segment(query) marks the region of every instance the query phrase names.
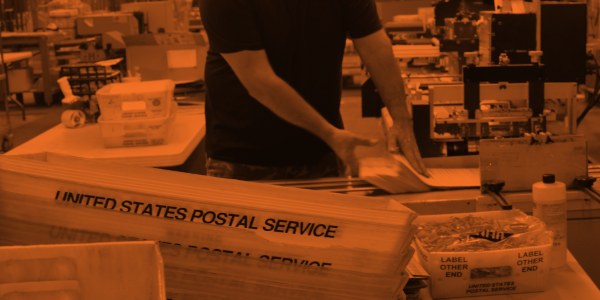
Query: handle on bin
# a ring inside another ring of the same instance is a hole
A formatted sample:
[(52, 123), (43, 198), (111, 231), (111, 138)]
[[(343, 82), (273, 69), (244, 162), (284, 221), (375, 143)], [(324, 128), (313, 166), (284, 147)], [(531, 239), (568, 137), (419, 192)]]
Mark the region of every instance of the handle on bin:
[(592, 187), (597, 178), (583, 176), (581, 177), (577, 177), (574, 181), (574, 185), (593, 199), (600, 203), (600, 193), (593, 188)]
[(505, 181), (489, 180), (482, 183), (483, 192), (489, 194), (497, 203), (497, 204), (501, 206), (502, 210), (512, 210), (512, 204), (507, 201), (500, 193), (500, 192), (505, 184)]

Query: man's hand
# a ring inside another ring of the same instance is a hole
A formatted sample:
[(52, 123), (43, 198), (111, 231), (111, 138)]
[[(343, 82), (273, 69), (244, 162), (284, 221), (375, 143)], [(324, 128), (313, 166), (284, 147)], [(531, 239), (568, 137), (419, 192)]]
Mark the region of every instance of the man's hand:
[(387, 133), (387, 139), (388, 151), (393, 152), (401, 152), (414, 169), (423, 176), (430, 177), (430, 176), (422, 160), (413, 131), (412, 121), (408, 119), (402, 122), (395, 120), (394, 123)]
[(383, 101), (388, 109), (391, 116), (394, 121), (394, 124), (388, 133), (388, 147), (399, 147), (393, 151), (401, 151), (414, 169), (422, 175), (430, 177), (422, 161), (413, 131), (412, 122), (407, 108), (404, 84), (398, 64), (394, 56), (390, 40), (383, 29), (370, 35), (354, 40), (354, 45), (360, 56), (363, 62), (367, 67)]
[(355, 151), (356, 147), (360, 146), (364, 146), (371, 147), (378, 143), (378, 139), (368, 139), (357, 135), (347, 130), (341, 130), (337, 129), (339, 130), (335, 130), (331, 136), (325, 139), (326, 142), (344, 163), (352, 170), (356, 170), (358, 167), (358, 160), (356, 156)]

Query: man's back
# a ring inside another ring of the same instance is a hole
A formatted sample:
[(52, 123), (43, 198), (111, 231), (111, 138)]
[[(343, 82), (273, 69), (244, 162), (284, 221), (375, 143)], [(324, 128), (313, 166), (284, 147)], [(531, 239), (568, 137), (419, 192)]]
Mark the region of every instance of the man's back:
[(272, 112), (250, 96), (220, 53), (232, 53), (245, 50), (264, 50), (275, 73), (291, 86), (329, 122), (338, 128), (342, 127), (339, 109), (341, 94), (341, 67), (345, 42), (348, 32), (353, 37), (360, 37), (381, 29), (373, 1), (366, 0), (202, 0), (201, 5), (202, 18), (209, 37), (210, 45), (205, 75), (207, 87), (206, 113), (207, 121), (207, 153), (210, 157), (231, 162), (259, 165), (288, 165), (313, 163), (331, 150), (325, 143), (310, 133), (282, 120)]

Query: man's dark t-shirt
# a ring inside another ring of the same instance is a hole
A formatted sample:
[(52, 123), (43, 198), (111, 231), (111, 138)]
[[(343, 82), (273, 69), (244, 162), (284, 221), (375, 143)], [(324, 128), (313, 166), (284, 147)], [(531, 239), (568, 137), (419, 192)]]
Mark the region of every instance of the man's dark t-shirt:
[(209, 157), (230, 162), (268, 166), (284, 166), (315, 163), (324, 155), (332, 151), (327, 144), (309, 132), (286, 122), (250, 96), (220, 53), (232, 53), (244, 50), (265, 50), (269, 61), (275, 73), (292, 87), (331, 124), (339, 128), (343, 126), (339, 110), (341, 97), (341, 66), (347, 37), (358, 38), (366, 36), (379, 30), (381, 26), (373, 0), (200, 0), (201, 17), (210, 42), (205, 71), (206, 91), (206, 152)]

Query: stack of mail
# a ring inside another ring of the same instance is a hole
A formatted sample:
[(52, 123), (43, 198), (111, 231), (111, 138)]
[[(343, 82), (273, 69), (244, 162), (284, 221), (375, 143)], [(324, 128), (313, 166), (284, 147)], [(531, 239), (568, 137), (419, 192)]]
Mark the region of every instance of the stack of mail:
[(409, 277), (404, 271), (414, 252), (410, 244), (416, 228), (412, 223), (418, 214), (392, 200), (335, 194), (195, 175), (163, 170), (111, 164), (47, 153), (28, 157), (0, 156), (0, 245), (58, 244), (142, 240), (159, 241), (165, 265), (165, 279), (168, 298), (175, 300), (192, 298), (211, 299), (395, 299), (404, 297), (403, 289)]
[(362, 179), (392, 194), (416, 192), (425, 192), (434, 189), (444, 189), (459, 188), (476, 187), (480, 186), (479, 168), (427, 168), (431, 177), (426, 177), (415, 171), (405, 157), (399, 154), (395, 154), (390, 158), (365, 158), (360, 161), (359, 176)]

